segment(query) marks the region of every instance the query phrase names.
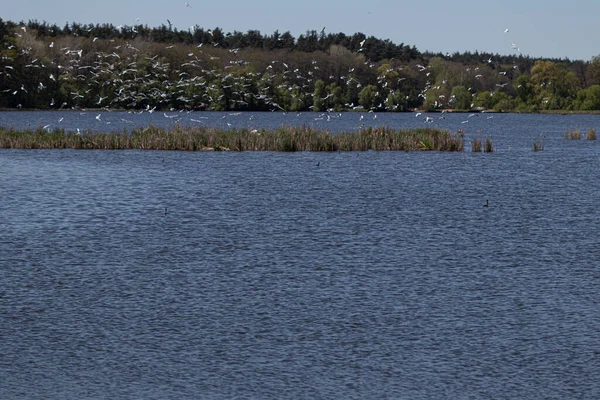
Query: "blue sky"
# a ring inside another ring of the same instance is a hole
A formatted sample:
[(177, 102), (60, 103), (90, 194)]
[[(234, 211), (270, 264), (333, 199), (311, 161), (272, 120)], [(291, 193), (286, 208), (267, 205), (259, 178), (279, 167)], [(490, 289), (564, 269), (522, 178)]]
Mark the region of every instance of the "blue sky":
[(66, 22), (95, 23), (109, 22), (118, 25), (132, 25), (137, 22), (153, 27), (170, 20), (178, 29), (186, 29), (195, 24), (205, 28), (221, 27), (225, 32), (257, 30), (264, 34), (289, 31), (296, 37), (308, 30), (320, 31), (324, 26), (327, 32), (352, 34), (358, 32), (399, 43), (414, 45), (420, 50), (448, 52), (481, 51), (505, 54), (517, 53), (512, 47), (513, 42), (524, 54), (536, 57), (549, 57), (588, 60), (600, 54), (600, 0), (573, 0), (569, 2), (554, 0), (514, 0), (492, 1), (472, 0), (386, 1), (344, 1), (304, 0), (300, 2), (286, 2), (271, 0), (241, 0), (211, 1), (187, 0), (191, 8), (185, 6), (186, 1), (128, 0), (79, 1), (75, 0), (21, 0), (10, 3), (10, 7), (2, 7), (0, 18), (17, 22), (35, 19), (63, 26)]

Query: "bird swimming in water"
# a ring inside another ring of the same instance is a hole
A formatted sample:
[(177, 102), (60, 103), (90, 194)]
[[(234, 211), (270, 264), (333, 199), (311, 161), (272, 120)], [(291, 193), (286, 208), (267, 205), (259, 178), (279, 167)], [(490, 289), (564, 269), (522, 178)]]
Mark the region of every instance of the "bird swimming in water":
[(168, 210), (166, 206), (164, 209), (163, 215), (167, 215), (168, 214)]
[(482, 206), (485, 207), (489, 207), (489, 200), (486, 199), (486, 203)]

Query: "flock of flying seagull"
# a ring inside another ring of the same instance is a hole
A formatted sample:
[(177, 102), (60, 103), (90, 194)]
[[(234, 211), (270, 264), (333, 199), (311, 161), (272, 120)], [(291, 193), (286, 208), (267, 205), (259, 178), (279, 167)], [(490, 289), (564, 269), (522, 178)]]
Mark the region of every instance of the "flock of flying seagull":
[[(196, 50), (188, 52), (188, 60), (177, 69), (178, 79), (172, 81), (173, 66), (161, 60), (158, 56), (138, 58), (143, 52), (131, 43), (114, 45), (112, 53), (95, 52), (93, 64), (82, 65), (83, 49), (67, 47), (59, 48), (66, 59), (65, 63), (48, 69), (55, 72), (49, 73), (49, 79), (55, 82), (60, 81), (67, 83), (71, 80), (88, 83), (89, 90), (69, 92), (71, 104), (67, 101), (59, 105), (52, 99), (49, 105), (61, 109), (76, 108), (77, 100), (88, 97), (92, 93), (97, 96), (96, 107), (107, 112), (116, 108), (136, 108), (138, 113), (153, 113), (157, 107), (149, 104), (167, 104), (174, 98), (181, 104), (215, 103), (223, 99), (221, 88), (230, 89), (230, 102), (235, 105), (246, 106), (249, 100), (247, 88), (257, 83), (267, 88), (276, 77), (275, 70), (284, 76), (293, 76), (296, 84), (280, 83), (277, 88), (288, 92), (292, 98), (301, 94), (308, 96), (316, 95), (309, 88), (314, 87), (315, 73), (321, 67), (314, 59), (308, 72), (290, 68), (285, 62), (273, 61), (267, 67), (266, 74), (246, 71), (242, 74), (231, 73), (228, 69), (249, 64), (236, 56), (224, 69), (208, 68), (212, 61), (219, 62), (219, 57), (203, 52), (201, 42)], [(285, 111), (277, 102), (274, 95), (265, 90), (253, 98), (268, 105), (272, 111)], [(177, 110), (171, 109), (170, 114), (164, 113), (165, 118), (181, 121), (189, 107)], [(353, 73), (354, 69), (350, 68), (347, 75), (340, 78), (348, 84), (354, 83), (360, 91), (361, 84)], [(332, 109), (317, 116), (315, 120), (331, 120), (341, 114), (331, 114)], [(441, 94), (435, 102), (435, 107), (452, 104), (453, 98), (447, 100)], [(429, 81), (419, 95), (425, 99), (430, 89), (440, 89)], [(47, 68), (42, 62), (34, 59), (25, 68)], [(417, 71), (429, 77), (428, 67), (416, 64)], [(363, 111), (361, 105), (345, 104), (346, 108)], [(107, 89), (113, 91), (112, 101), (98, 93), (107, 93)], [(9, 78), (12, 67), (7, 64), (2, 72)], [(377, 78), (381, 86), (386, 86), (386, 75)], [(23, 84), (20, 89), (12, 91), (13, 96), (20, 91), (27, 92), (27, 88)], [(40, 81), (36, 89), (41, 92), (47, 87)], [(393, 110), (398, 106), (385, 106), (381, 103), (378, 107)], [(433, 123), (433, 118), (425, 115), (424, 123)], [(189, 118), (192, 122), (203, 123), (206, 119)], [(369, 112), (372, 119), (378, 118), (373, 110), (363, 110)], [(102, 112), (94, 116), (97, 121), (102, 121)], [(240, 49), (229, 49), (235, 57)], [(366, 61), (366, 65), (373, 69), (376, 64)], [(359, 52), (363, 51), (364, 39), (360, 44)], [(520, 52), (519, 47), (513, 43), (512, 48)], [(23, 48), (22, 53), (27, 54), (31, 49)], [(366, 117), (361, 113), (359, 123)], [(186, 1), (185, 8), (193, 8)], [(54, 48), (55, 43), (51, 42), (48, 47)], [(477, 74), (474, 78), (479, 79), (483, 75)], [(167, 50), (177, 45), (167, 45)], [(418, 112), (414, 115), (419, 118), (422, 113)], [(505, 29), (503, 33), (508, 34), (510, 29)], [(503, 88), (507, 83), (496, 85)], [(331, 93), (321, 100), (327, 100)], [(43, 127), (50, 130), (50, 124)], [(21, 28), (25, 33), (27, 27)]]

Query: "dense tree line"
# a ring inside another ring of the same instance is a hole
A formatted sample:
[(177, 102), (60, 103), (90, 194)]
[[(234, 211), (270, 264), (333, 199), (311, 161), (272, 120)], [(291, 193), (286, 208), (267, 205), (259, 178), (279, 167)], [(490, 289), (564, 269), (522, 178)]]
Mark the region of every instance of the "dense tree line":
[(356, 33), (351, 35), (309, 31), (295, 39), (289, 32), (265, 35), (258, 31), (224, 33), (220, 28), (206, 29), (197, 26), (181, 32), (168, 24), (159, 27), (67, 24), (63, 28), (34, 21), (17, 23), (0, 20), (0, 107), (42, 108), (100, 107), (142, 109), (287, 110), (291, 111), (360, 109), (378, 111), (405, 111), (417, 108), (429, 110), (458, 109), (463, 110), (486, 109), (529, 111), (550, 110), (600, 110), (600, 58), (584, 61), (553, 59), (536, 59), (520, 55), (503, 55), (474, 52), (447, 54), (421, 53), (416, 48)]
[(311, 30), (301, 35), (297, 39), (292, 36), (289, 31), (284, 33), (275, 32), (271, 35), (266, 35), (257, 30), (251, 30), (245, 33), (235, 31), (231, 33), (224, 33), (220, 28), (208, 29), (196, 26), (184, 31), (164, 24), (159, 27), (151, 28), (145, 25), (123, 26), (115, 26), (111, 24), (90, 24), (68, 23), (62, 28), (56, 25), (52, 25), (34, 20), (26, 23), (17, 24), (10, 22), (3, 25), (10, 27), (21, 26), (36, 32), (38, 38), (54, 38), (72, 35), (87, 38), (132, 40), (138, 37), (154, 42), (165, 43), (199, 44), (204, 43), (228, 49), (233, 48), (249, 48), (269, 50), (284, 49), (306, 52), (325, 51), (332, 45), (341, 45), (352, 51), (363, 51), (373, 62), (388, 58), (396, 58), (406, 60), (417, 58), (420, 54), (416, 48), (403, 44), (397, 45), (388, 40), (383, 40), (372, 37), (367, 38), (363, 33), (356, 33), (351, 36), (340, 33), (333, 34)]

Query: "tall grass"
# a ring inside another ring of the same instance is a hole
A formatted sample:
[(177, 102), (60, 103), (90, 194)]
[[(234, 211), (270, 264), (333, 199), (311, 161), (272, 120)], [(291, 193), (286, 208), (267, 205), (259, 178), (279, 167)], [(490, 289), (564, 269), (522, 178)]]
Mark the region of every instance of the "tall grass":
[(471, 143), (471, 151), (474, 152), (493, 152), (494, 150), (493, 143), (491, 137), (492, 136), (486, 136), (484, 141), (479, 137), (474, 138)]
[(596, 130), (593, 128), (589, 128), (586, 134), (586, 140), (596, 140), (597, 138)]
[(492, 140), (491, 136), (486, 136), (484, 146), (484, 152), (494, 152), (495, 149), (494, 149)]
[(533, 141), (533, 151), (535, 152), (544, 150), (543, 134), (540, 134), (540, 135), (537, 139)]
[(205, 151), (342, 151), (388, 150), (411, 151), (415, 150), (454, 151), (463, 151), (464, 145), (463, 138), (448, 131), (434, 128), (421, 128), (409, 130), (395, 130), (387, 127), (367, 128), (357, 132), (333, 134), (325, 130), (320, 130), (305, 126), (284, 126), (274, 129), (251, 130), (246, 128), (238, 129), (226, 129), (210, 127), (192, 127), (188, 128), (177, 126), (168, 131), (151, 125), (145, 128), (117, 133), (95, 133), (88, 131), (78, 134), (61, 130), (47, 131), (42, 129), (18, 131), (13, 129), (0, 128), (0, 148), (16, 148), (29, 149), (52, 148), (95, 149), (117, 150), (122, 149)]
[(579, 128), (576, 128), (574, 129), (567, 130), (566, 134), (565, 132), (565, 139), (572, 140), (580, 140), (581, 138), (581, 132)]
[(482, 140), (478, 137), (477, 137), (471, 141), (471, 151), (474, 152), (481, 152), (482, 150)]

